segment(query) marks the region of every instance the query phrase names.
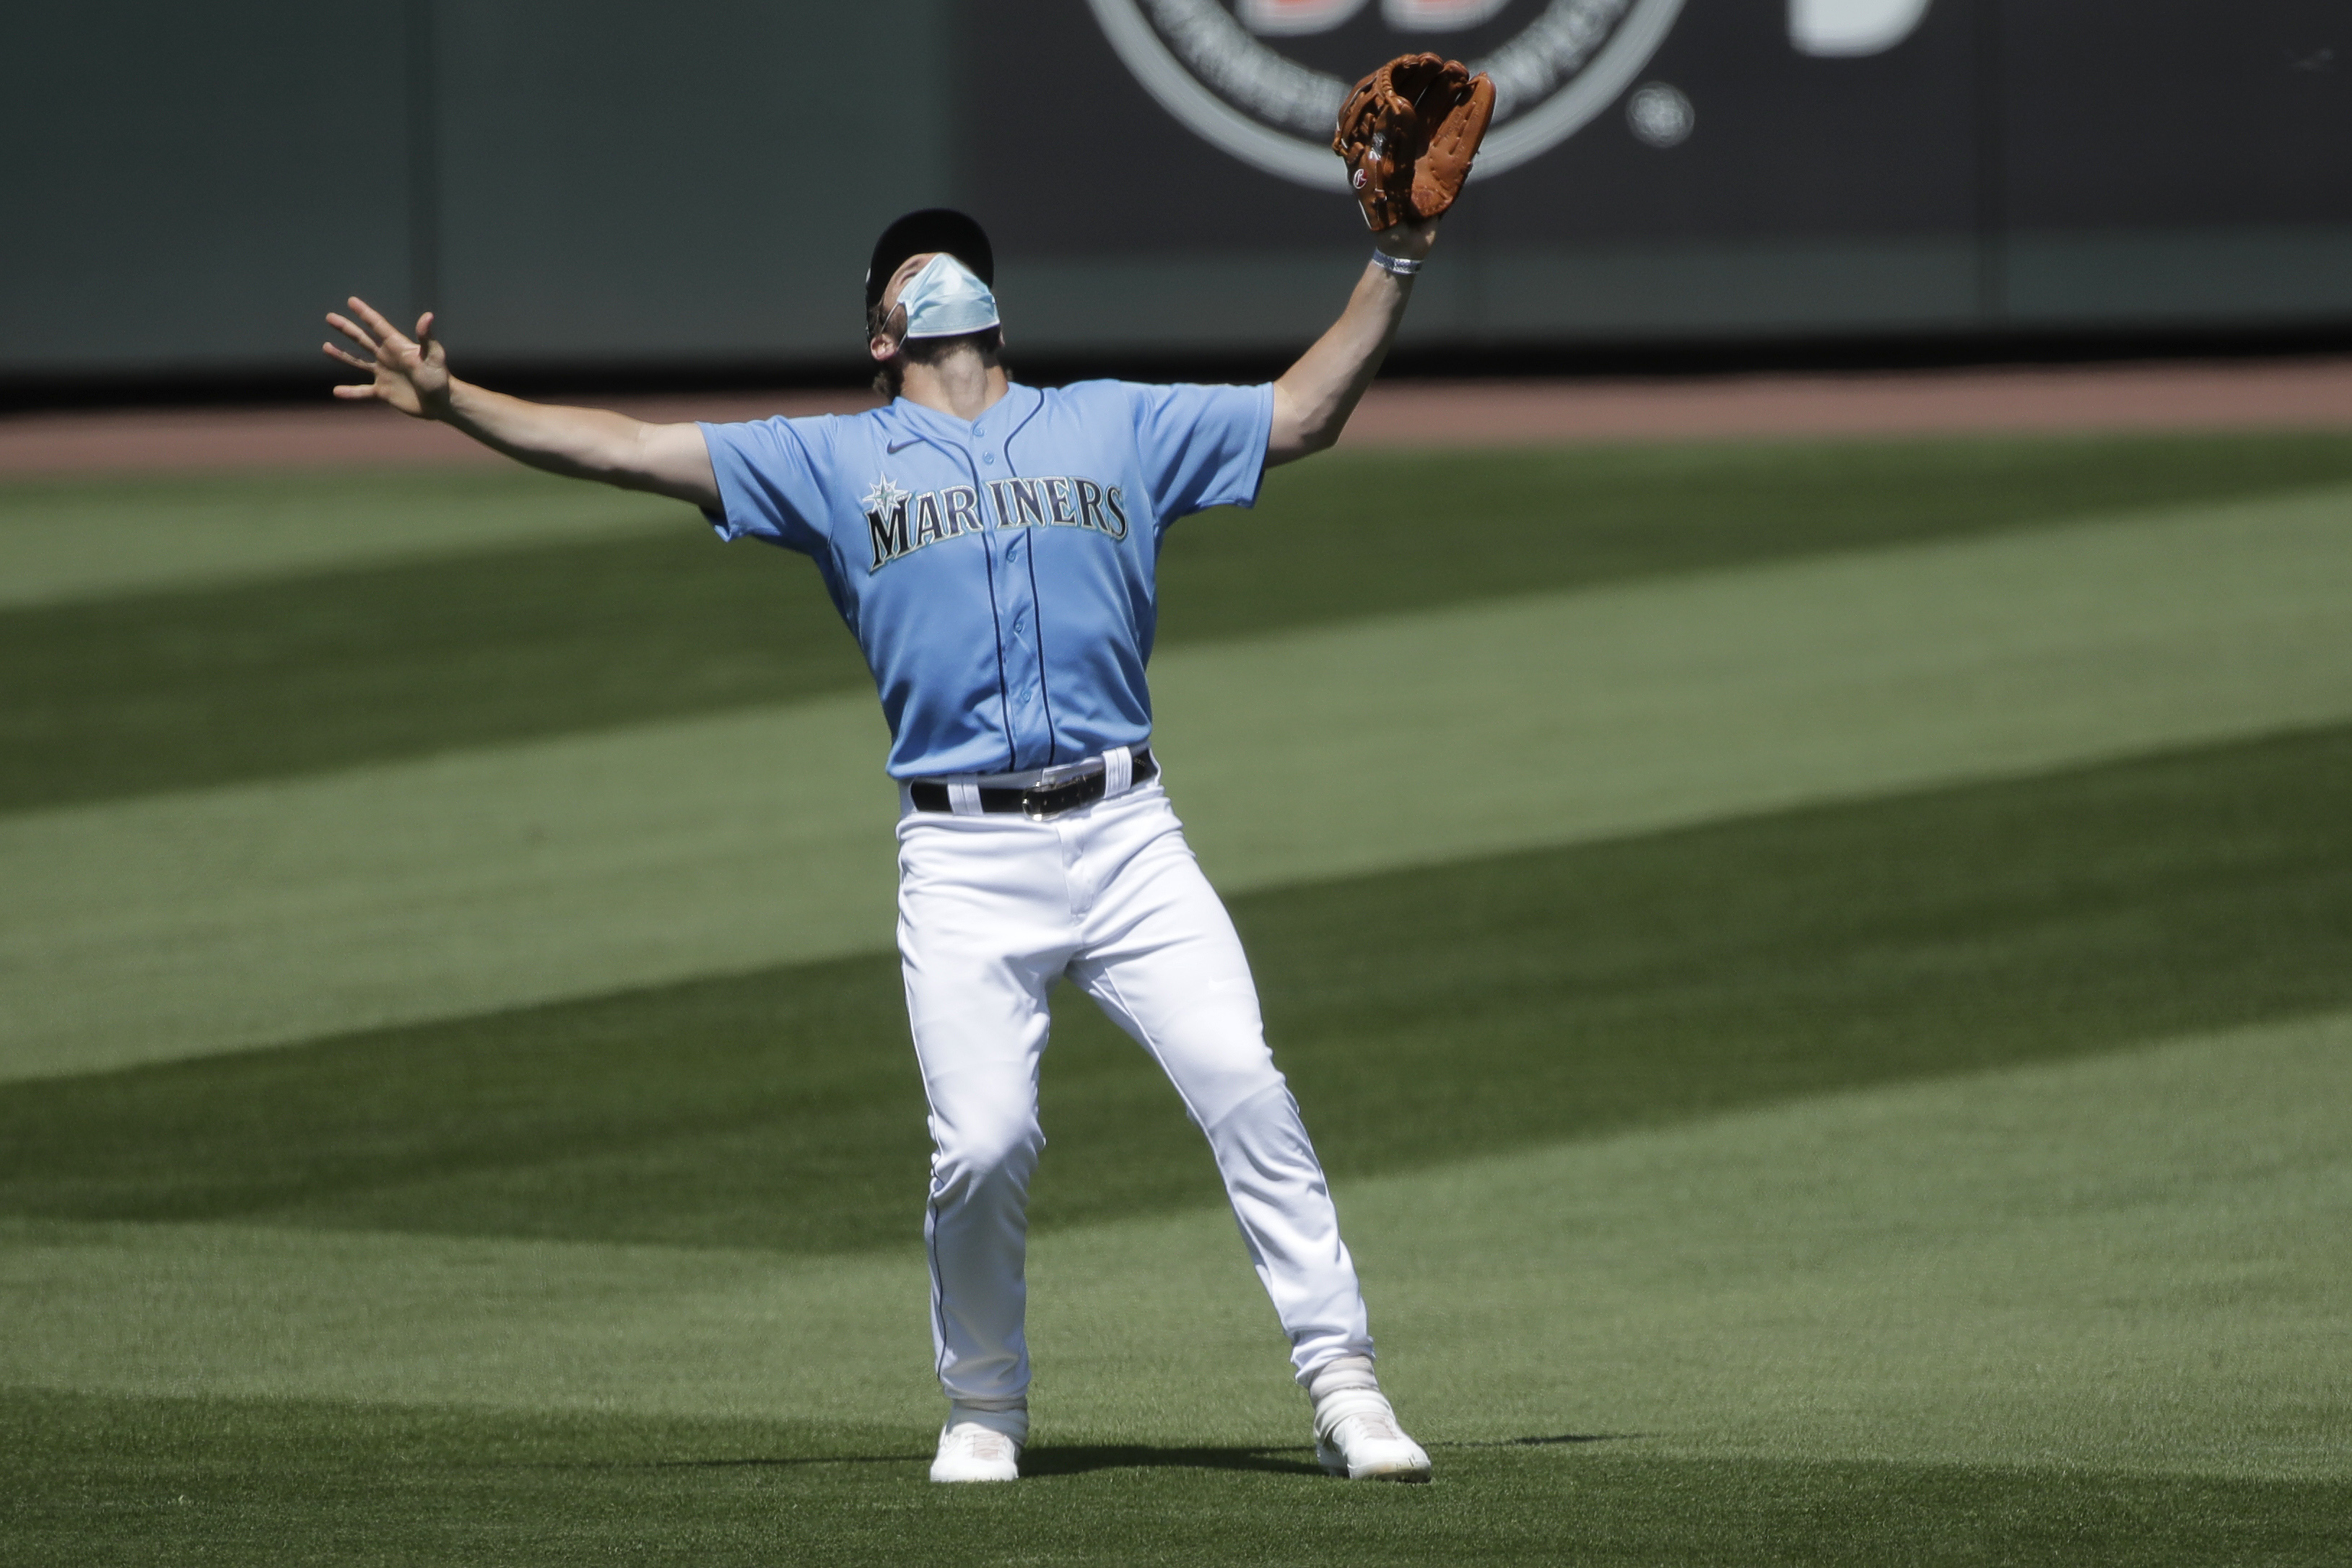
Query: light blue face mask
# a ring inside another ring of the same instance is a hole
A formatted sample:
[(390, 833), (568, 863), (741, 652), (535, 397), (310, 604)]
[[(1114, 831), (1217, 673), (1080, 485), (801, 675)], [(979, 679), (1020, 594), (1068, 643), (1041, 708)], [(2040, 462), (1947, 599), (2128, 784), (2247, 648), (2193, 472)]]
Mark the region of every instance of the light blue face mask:
[(996, 305), (989, 287), (950, 255), (941, 251), (908, 281), (899, 297), (897, 307), (906, 312), (906, 337), (911, 339), (957, 335), (1001, 325)]

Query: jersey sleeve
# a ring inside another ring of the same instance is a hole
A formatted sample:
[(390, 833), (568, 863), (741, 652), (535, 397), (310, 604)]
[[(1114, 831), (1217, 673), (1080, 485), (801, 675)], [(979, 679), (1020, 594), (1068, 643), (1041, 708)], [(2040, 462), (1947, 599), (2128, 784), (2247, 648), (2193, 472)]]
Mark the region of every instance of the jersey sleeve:
[(824, 521), (828, 514), (823, 485), (824, 433), (806, 427), (824, 424), (825, 420), (778, 417), (757, 422), (701, 425), (719, 489), (720, 507), (705, 514), (723, 541), (747, 537), (815, 555), (825, 548)]
[(1178, 518), (1218, 505), (1253, 506), (1261, 487), (1271, 430), (1274, 389), (1270, 384), (1253, 386), (1180, 384), (1136, 386), (1138, 447), (1154, 514), (1162, 527)]

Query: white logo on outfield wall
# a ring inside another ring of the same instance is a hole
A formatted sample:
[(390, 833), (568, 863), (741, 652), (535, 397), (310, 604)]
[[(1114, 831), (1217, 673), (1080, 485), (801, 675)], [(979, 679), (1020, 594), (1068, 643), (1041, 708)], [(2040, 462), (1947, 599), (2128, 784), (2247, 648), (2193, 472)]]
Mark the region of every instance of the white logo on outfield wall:
[[(1328, 31), (1355, 16), (1370, 0), (1237, 0), (1237, 12), (1213, 0), (1088, 0), (1109, 41), (1145, 89), (1169, 111), (1211, 143), (1267, 172), (1312, 187), (1344, 190), (1344, 170), (1328, 147), (1337, 116), (1353, 83), (1299, 64), (1265, 41)], [(1553, 0), (1492, 54), (1468, 63), (1492, 77), (1497, 93), (1496, 118), (1477, 159), (1474, 177), (1502, 173), (1550, 149), (1604, 110), (1632, 82), (1672, 26), (1684, 0)], [(1381, 0), (1382, 18), (1396, 32), (1425, 36), (1430, 46), (1443, 48), (1443, 35), (1487, 22), (1501, 13), (1510, 0)]]
[[(1353, 82), (1301, 65), (1269, 41), (1328, 33), (1363, 11), (1370, 0), (1233, 0), (1232, 10), (1218, 0), (1087, 0), (1110, 44), (1147, 91), (1187, 127), (1220, 149), (1267, 172), (1311, 187), (1345, 190), (1345, 172), (1328, 148), (1337, 116)], [(1469, 68), (1488, 73), (1497, 89), (1496, 115), (1474, 170), (1474, 178), (1498, 174), (1548, 152), (1594, 118), (1633, 81), (1675, 23), (1684, 0), (1549, 0), (1528, 23)], [(1790, 34), (1793, 47), (1807, 54), (1863, 55), (1891, 47), (1916, 26), (1930, 0), (1789, 0)], [(1379, 0), (1387, 28), (1443, 51), (1444, 35), (1491, 23), (1513, 0)]]

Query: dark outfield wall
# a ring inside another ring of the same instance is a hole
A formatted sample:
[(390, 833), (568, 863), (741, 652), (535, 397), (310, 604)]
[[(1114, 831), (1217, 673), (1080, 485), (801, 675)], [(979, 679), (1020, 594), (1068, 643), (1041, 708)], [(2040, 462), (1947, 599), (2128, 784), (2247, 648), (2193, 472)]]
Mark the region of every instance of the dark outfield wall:
[(205, 7), (104, 1), (12, 13), (0, 198), (0, 375), (307, 370), (320, 311), (354, 289), (404, 310), (436, 305), (447, 336), (475, 364), (850, 364), (858, 353), (856, 282), (872, 233), (898, 210), (942, 200), (970, 206), (998, 234), (1001, 292), (1016, 344), (1045, 350), (1250, 350), (1299, 342), (1334, 310), (1366, 246), (1350, 202), (1221, 150), (1156, 97), (1109, 40), (1124, 16), (1211, 78), (1232, 116), (1303, 144), (1327, 85), (1407, 46), (1487, 57), (1552, 27), (1554, 79), (1508, 95), (1497, 132), (1581, 91), (1590, 120), (1477, 184), (1450, 225), (1409, 330), (1427, 344), (2037, 330), (2265, 328), (2352, 324), (2352, 8), (2336, 0), (1223, 0), (1260, 24), (1255, 39), (1193, 0), (860, 0), (856, 5), (680, 0), (658, 6), (587, 0), (237, 0)]

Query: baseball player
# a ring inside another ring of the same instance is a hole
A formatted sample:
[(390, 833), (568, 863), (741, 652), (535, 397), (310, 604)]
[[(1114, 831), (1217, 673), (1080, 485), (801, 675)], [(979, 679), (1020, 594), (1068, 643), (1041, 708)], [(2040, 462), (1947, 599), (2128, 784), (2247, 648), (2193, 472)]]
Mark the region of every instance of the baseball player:
[(1053, 986), (1070, 980), (1157, 1059), (1211, 1145), (1247, 1249), (1289, 1339), (1296, 1378), (1311, 1398), (1318, 1461), (1345, 1477), (1426, 1480), (1430, 1458), (1401, 1427), (1376, 1379), (1366, 1309), (1316, 1153), (1264, 1038), (1255, 986), (1234, 926), (1190, 852), (1160, 778), (1145, 672), (1155, 632), (1155, 562), (1171, 524), (1209, 506), (1253, 504), (1265, 469), (1331, 446), (1391, 343), (1445, 202), (1416, 201), (1414, 157), (1366, 150), (1376, 249), (1339, 320), (1276, 383), (1255, 386), (1141, 385), (1103, 380), (1043, 391), (1007, 377), (990, 242), (973, 219), (942, 208), (908, 214), (880, 236), (865, 282), (868, 343), (888, 405), (856, 416), (655, 426), (614, 413), (530, 404), (455, 378), (427, 312), (410, 336), (356, 298), (326, 352), (369, 378), (335, 391), (444, 423), (535, 468), (670, 496), (700, 508), (722, 539), (755, 539), (809, 555), (870, 665), (893, 737), (887, 768), (900, 793), (898, 944), (935, 1146), (926, 1219), (936, 1372), (950, 1405), (930, 1475), (938, 1482), (1013, 1480), (1028, 1432), (1024, 1265), (1026, 1191), (1041, 1146), (1036, 1089)]

